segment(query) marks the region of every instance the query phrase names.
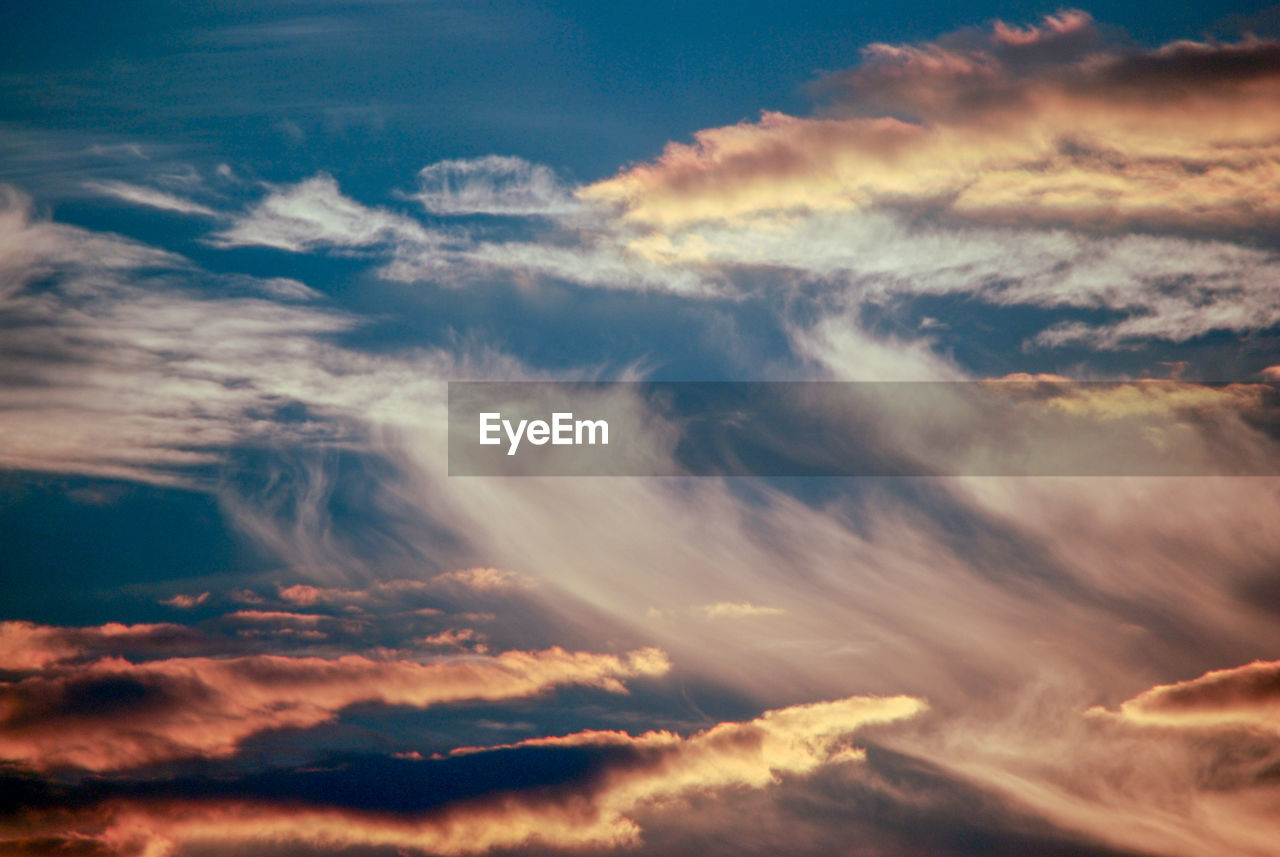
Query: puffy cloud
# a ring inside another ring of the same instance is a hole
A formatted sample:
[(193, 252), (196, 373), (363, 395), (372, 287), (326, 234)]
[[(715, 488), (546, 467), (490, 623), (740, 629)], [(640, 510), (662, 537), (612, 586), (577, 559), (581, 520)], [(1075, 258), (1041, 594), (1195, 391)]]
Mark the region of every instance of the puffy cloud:
[(40, 674), (0, 685), (0, 757), (39, 769), (68, 766), (103, 771), (193, 757), (217, 758), (232, 755), (244, 739), (267, 730), (311, 727), (334, 719), (342, 709), (361, 703), (423, 707), (464, 700), (498, 700), (531, 696), (561, 685), (579, 684), (622, 693), (624, 679), (663, 675), (670, 666), (664, 653), (651, 647), (621, 656), (551, 649), (539, 651), (509, 651), (486, 657), (472, 655), (423, 663), (348, 655), (334, 659), (261, 655), (226, 658), (173, 658), (136, 664), (117, 658), (105, 658), (82, 665), (48, 669)]
[(1101, 229), (1131, 225), (1261, 227), (1280, 215), (1280, 198), (1270, 193), (1280, 152), (1280, 126), (1269, 108), (1280, 94), (1280, 46), (1257, 39), (1234, 44), (1175, 43), (1150, 52), (1100, 49), (1079, 35), (1090, 31), (1087, 15), (1066, 13), (1028, 31), (1001, 25), (971, 45), (953, 39), (917, 46), (870, 45), (862, 65), (824, 81), (838, 101), (834, 117), (804, 119), (766, 112), (761, 121), (699, 131), (692, 145), (670, 144), (656, 162), (631, 168), (582, 190), (583, 199), (622, 205), (627, 220), (668, 229), (703, 220), (734, 222), (764, 214), (862, 210), (875, 205), (935, 207), (957, 217), (984, 222), (1023, 223), (1029, 220)]

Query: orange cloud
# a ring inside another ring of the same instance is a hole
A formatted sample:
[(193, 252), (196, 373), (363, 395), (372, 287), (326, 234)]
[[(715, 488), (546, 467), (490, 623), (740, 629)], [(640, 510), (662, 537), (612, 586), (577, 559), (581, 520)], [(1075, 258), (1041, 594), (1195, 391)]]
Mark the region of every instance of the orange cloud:
[(542, 738), (488, 750), (528, 746), (602, 746), (626, 748), (632, 752), (607, 765), (601, 775), (566, 795), (549, 793), (508, 794), (455, 803), (438, 812), (415, 816), (245, 801), (117, 801), (72, 821), (59, 830), (42, 832), (46, 838), (98, 843), (106, 853), (134, 857), (164, 857), (188, 845), (234, 846), (261, 843), (296, 843), (328, 848), (383, 846), (419, 853), (459, 855), (530, 844), (555, 848), (626, 845), (637, 841), (642, 831), (630, 814), (642, 806), (728, 787), (763, 789), (785, 775), (806, 775), (825, 765), (862, 760), (862, 752), (851, 745), (852, 736), (864, 726), (909, 718), (926, 708), (922, 701), (908, 697), (857, 697), (770, 711), (747, 723), (723, 723), (687, 738), (663, 731), (633, 736), (620, 732), (587, 732), (555, 738)]
[(1179, 727), (1246, 727), (1280, 732), (1280, 661), (1256, 661), (1247, 665), (1209, 672), (1195, 679), (1154, 687), (1120, 705), (1119, 716), (1126, 721), (1138, 724)]
[(621, 656), (551, 649), (540, 651), (510, 651), (489, 657), (470, 656), (423, 663), (401, 660), (381, 661), (350, 655), (334, 659), (264, 655), (229, 658), (177, 658), (138, 664), (110, 657), (84, 665), (59, 669), (0, 686), (0, 757), (40, 769), (70, 766), (102, 771), (189, 757), (223, 757), (233, 754), (243, 739), (266, 730), (310, 727), (334, 719), (339, 711), (358, 702), (422, 707), (463, 700), (495, 700), (530, 696), (566, 684), (588, 685), (622, 693), (622, 679), (662, 675), (670, 667), (664, 652), (645, 648)]

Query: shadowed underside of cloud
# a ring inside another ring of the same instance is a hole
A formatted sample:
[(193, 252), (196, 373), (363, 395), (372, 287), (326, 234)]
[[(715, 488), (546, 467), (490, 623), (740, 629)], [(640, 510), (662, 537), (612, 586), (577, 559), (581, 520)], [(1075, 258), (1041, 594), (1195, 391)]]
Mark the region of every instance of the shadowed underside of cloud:
[[(763, 789), (785, 777), (804, 776), (831, 764), (862, 761), (865, 754), (851, 745), (854, 734), (865, 726), (910, 718), (924, 709), (923, 702), (907, 697), (857, 697), (771, 711), (752, 721), (720, 724), (686, 738), (665, 731), (637, 735), (589, 732), (489, 749), (473, 749), (466, 754), (507, 754), (515, 764), (516, 754), (542, 748), (591, 752), (601, 758), (587, 777), (554, 788), (511, 791), (453, 802), (429, 813), (358, 810), (313, 801), (157, 798), (109, 798), (92, 802), (81, 811), (43, 813), (36, 807), (5, 831), (10, 844), (91, 842), (104, 854), (158, 856), (192, 845), (223, 847), (293, 843), (328, 849), (356, 846), (392, 847), (417, 853), (472, 854), (528, 844), (556, 848), (627, 845), (638, 842), (642, 831), (631, 816), (638, 809), (729, 788)], [(437, 765), (449, 763), (426, 761), (414, 764)]]

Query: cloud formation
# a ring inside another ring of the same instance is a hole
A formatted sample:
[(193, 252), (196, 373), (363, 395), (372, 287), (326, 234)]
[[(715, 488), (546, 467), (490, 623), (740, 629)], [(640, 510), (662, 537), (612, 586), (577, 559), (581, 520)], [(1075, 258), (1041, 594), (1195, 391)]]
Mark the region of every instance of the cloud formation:
[(605, 754), (595, 776), (559, 788), (506, 793), (453, 803), (434, 813), (414, 814), (365, 811), (293, 801), (205, 799), (110, 800), (77, 816), (55, 816), (43, 824), (27, 822), (47, 841), (93, 841), (108, 854), (159, 857), (193, 845), (225, 847), (273, 843), (303, 844), (318, 847), (384, 846), (416, 853), (461, 855), (526, 845), (556, 848), (634, 845), (643, 833), (632, 816), (636, 810), (730, 788), (763, 789), (786, 777), (805, 776), (825, 766), (862, 761), (863, 754), (851, 742), (861, 728), (911, 718), (926, 708), (921, 701), (907, 697), (857, 697), (768, 711), (751, 722), (724, 722), (686, 738), (669, 732), (650, 732), (634, 736), (621, 732), (585, 732), (489, 748), (466, 748), (457, 754), (500, 754), (535, 748), (577, 749)]
[(1119, 717), (1134, 724), (1193, 728), (1238, 727), (1280, 732), (1280, 661), (1257, 661), (1240, 667), (1211, 671), (1195, 679), (1154, 687), (1123, 703), (1119, 710)]
[[(420, 662), (347, 655), (334, 659), (269, 655), (174, 658), (134, 663), (113, 656), (74, 666), (50, 667), (69, 655), (45, 639), (42, 650), (48, 657), (27, 659), (44, 667), (43, 673), (0, 684), (0, 757), (40, 770), (67, 767), (106, 771), (187, 758), (215, 758), (231, 756), (246, 738), (268, 730), (311, 727), (333, 720), (341, 710), (360, 703), (423, 707), (464, 700), (499, 700), (531, 696), (568, 683), (624, 692), (624, 679), (663, 675), (670, 667), (665, 654), (654, 648), (638, 650), (622, 656), (551, 649), (540, 651), (508, 651), (485, 657), (471, 655)], [(53, 630), (22, 628), (28, 641), (43, 632), (60, 643)]]
[(0, 625), (0, 670), (18, 672), (36, 671), (67, 662), (99, 657), (105, 654), (124, 654), (169, 653), (198, 647), (204, 639), (202, 633), (185, 626), (166, 623), (125, 624), (113, 622), (91, 627), (63, 627), (42, 625), (26, 621), (2, 621)]
[(1269, 194), (1280, 152), (1280, 127), (1271, 108), (1280, 96), (1280, 44), (1257, 39), (1225, 44), (1179, 42), (1146, 52), (1105, 44), (1086, 13), (1069, 10), (1026, 30), (999, 24), (985, 34), (968, 32), (921, 45), (872, 44), (859, 67), (827, 77), (821, 87), (833, 97), (832, 116), (806, 119), (766, 112), (760, 121), (700, 131), (692, 145), (670, 144), (656, 162), (631, 168), (581, 191), (584, 198), (623, 206), (626, 219), (667, 229), (699, 221), (735, 221), (771, 213), (853, 211), (882, 204), (894, 207), (934, 207), (972, 222), (1020, 224), (1033, 221), (1103, 230), (1134, 226), (1262, 227), (1280, 215), (1280, 198)]
[(418, 190), (413, 196), (429, 213), (448, 215), (468, 215), (477, 214), (527, 216), (536, 215), (561, 216), (575, 213), (580, 207), (566, 186), (560, 182), (550, 168), (514, 157), (490, 155), (472, 160), (445, 160), (423, 167), (418, 174)]
[(124, 202), (181, 214), (215, 218), (219, 216), (217, 212), (207, 206), (162, 190), (118, 181), (97, 181), (85, 183), (86, 189)]
[(384, 209), (368, 208), (342, 194), (335, 180), (327, 174), (320, 174), (296, 185), (274, 188), (244, 216), (237, 218), (230, 227), (211, 236), (211, 242), (220, 247), (264, 246), (294, 252), (305, 252), (318, 249), (361, 249), (404, 242), (417, 247), (433, 247), (439, 240), (417, 221)]

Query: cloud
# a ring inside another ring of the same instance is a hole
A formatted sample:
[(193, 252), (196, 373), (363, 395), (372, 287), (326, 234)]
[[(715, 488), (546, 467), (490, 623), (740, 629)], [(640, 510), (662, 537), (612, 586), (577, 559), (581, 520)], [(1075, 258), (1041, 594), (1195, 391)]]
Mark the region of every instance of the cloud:
[(170, 653), (199, 646), (204, 640), (202, 633), (184, 626), (166, 623), (146, 623), (129, 625), (116, 622), (86, 627), (62, 627), (41, 625), (26, 621), (0, 621), (0, 670), (21, 672), (42, 670), (63, 663), (114, 654)]
[(1130, 48), (1079, 12), (1067, 10), (1034, 27), (962, 31), (922, 45), (870, 45), (858, 67), (826, 77), (817, 88), (832, 100), (826, 113), (807, 118), (766, 111), (760, 120), (698, 131), (692, 144), (670, 143), (658, 158), (579, 189), (579, 197), (618, 218), (611, 234), (619, 253), (695, 277), (684, 293), (738, 292), (732, 281), (751, 269), (766, 271), (786, 287), (818, 282), (840, 291), (852, 311), (924, 295), (969, 296), (994, 305), (1105, 312), (1089, 318), (1067, 315), (1027, 340), (1032, 346), (1116, 348), (1153, 338), (1181, 342), (1220, 330), (1261, 330), (1280, 324), (1275, 253), (1244, 238), (1265, 235), (1280, 217), (1280, 197), (1269, 192), (1280, 151), (1280, 125), (1270, 107), (1280, 96), (1280, 46), (1260, 39), (1208, 44), (1179, 42), (1149, 51)]
[(527, 588), (532, 585), (514, 572), (492, 568), (478, 567), (447, 572), (434, 577), (431, 583), (454, 584), (483, 592), (500, 592)]
[(524, 216), (539, 215), (552, 216), (574, 214), (581, 206), (547, 166), (530, 163), (520, 158), (490, 155), (472, 160), (446, 160), (423, 167), (418, 174), (418, 192), (412, 195), (428, 212), (444, 215), (464, 215), (479, 214)]
[(325, 341), (325, 335), (354, 330), (358, 320), (333, 308), (294, 300), (319, 297), (299, 283), (203, 272), (185, 258), (120, 237), (38, 220), (25, 197), (5, 188), (0, 209), (0, 306), (5, 318), (3, 395), (5, 399), (0, 467), (85, 474), (194, 485), (200, 469), (223, 459), (233, 447), (304, 439), (338, 445), (355, 441), (367, 419), (415, 405), (415, 417), (443, 397), (437, 380), (454, 374), (455, 354), (422, 351), (406, 359), (369, 355)]
[[(41, 831), (40, 813), (30, 812), (31, 826), (47, 839), (72, 838), (98, 843), (109, 854), (165, 855), (196, 845), (220, 847), (273, 843), (299, 844), (325, 848), (380, 845), (420, 853), (460, 855), (528, 845), (556, 848), (607, 847), (638, 844), (642, 832), (632, 814), (652, 806), (669, 812), (680, 800), (730, 789), (765, 789), (785, 778), (804, 777), (823, 767), (863, 760), (862, 752), (851, 744), (860, 728), (911, 718), (926, 708), (921, 701), (906, 697), (856, 697), (769, 711), (749, 722), (725, 722), (685, 738), (670, 732), (651, 732), (634, 736), (621, 732), (586, 732), (489, 748), (469, 748), (453, 755), (509, 755), (538, 748), (598, 753), (602, 762), (594, 775), (553, 788), (527, 789), (456, 801), (429, 813), (389, 813), (294, 801), (216, 799), (109, 799), (77, 816), (52, 818)], [(400, 764), (432, 766), (443, 762), (423, 759)]]
[(1280, 733), (1280, 661), (1256, 661), (1248, 665), (1209, 672), (1195, 679), (1154, 687), (1123, 703), (1118, 716), (1128, 722), (1143, 725), (1195, 728), (1253, 728)]
[(179, 593), (167, 599), (162, 599), (160, 603), (179, 609), (190, 609), (200, 605), (206, 602), (210, 596), (210, 592), (206, 591), (198, 594), (193, 594)]
[(34, 218), (31, 199), (9, 185), (0, 185), (0, 299), (9, 299), (32, 281), (42, 277), (63, 277), (76, 284), (94, 276), (107, 277), (128, 272), (140, 272), (187, 267), (182, 257), (121, 236), (90, 231)]
[(259, 655), (224, 658), (172, 658), (136, 664), (114, 657), (76, 666), (48, 668), (63, 655), (58, 649), (42, 662), (46, 672), (0, 685), (0, 756), (36, 769), (69, 767), (106, 771), (193, 757), (216, 758), (232, 755), (246, 738), (268, 730), (310, 727), (333, 720), (341, 710), (360, 703), (424, 707), (465, 700), (499, 700), (531, 696), (562, 685), (577, 684), (623, 693), (623, 679), (662, 675), (670, 668), (666, 655), (654, 648), (638, 650), (622, 656), (551, 649), (539, 651), (508, 651), (492, 656), (471, 655), (423, 663), (348, 655), (334, 659)]
[(400, 244), (406, 244), (420, 249), (436, 247), (441, 240), (411, 218), (382, 209), (366, 207), (342, 194), (335, 180), (330, 175), (321, 174), (295, 185), (272, 188), (266, 197), (226, 229), (211, 236), (209, 241), (220, 247), (264, 246), (299, 253), (323, 248), (352, 250)]
[(779, 615), (787, 612), (779, 608), (757, 605), (745, 602), (718, 602), (701, 607), (701, 612), (709, 618), (741, 618)]
[(85, 189), (129, 203), (187, 215), (215, 218), (221, 216), (211, 208), (193, 201), (158, 189), (117, 181), (94, 181), (85, 184)]
[(1069, 11), (1038, 28), (1017, 29), (1002, 25), (965, 45), (956, 37), (916, 46), (870, 45), (860, 66), (828, 77), (822, 87), (834, 95), (833, 116), (806, 119), (766, 112), (760, 121), (699, 131), (692, 145), (670, 143), (657, 162), (634, 167), (580, 191), (584, 199), (622, 206), (627, 220), (668, 229), (703, 220), (730, 222), (772, 213), (854, 211), (878, 205), (937, 208), (964, 220), (1016, 224), (1032, 221), (1104, 231), (1125, 226), (1262, 228), (1280, 215), (1280, 197), (1263, 190), (1280, 148), (1280, 125), (1266, 108), (1280, 93), (1280, 45), (1258, 39), (1230, 44), (1174, 43), (1152, 51), (1127, 50), (1078, 37), (1092, 32), (1087, 16)]
[(454, 629), (450, 628), (438, 633), (426, 636), (416, 641), (419, 645), (452, 649), (469, 648), (482, 653), (486, 651), (488, 647), (484, 643), (485, 635), (470, 628)]

